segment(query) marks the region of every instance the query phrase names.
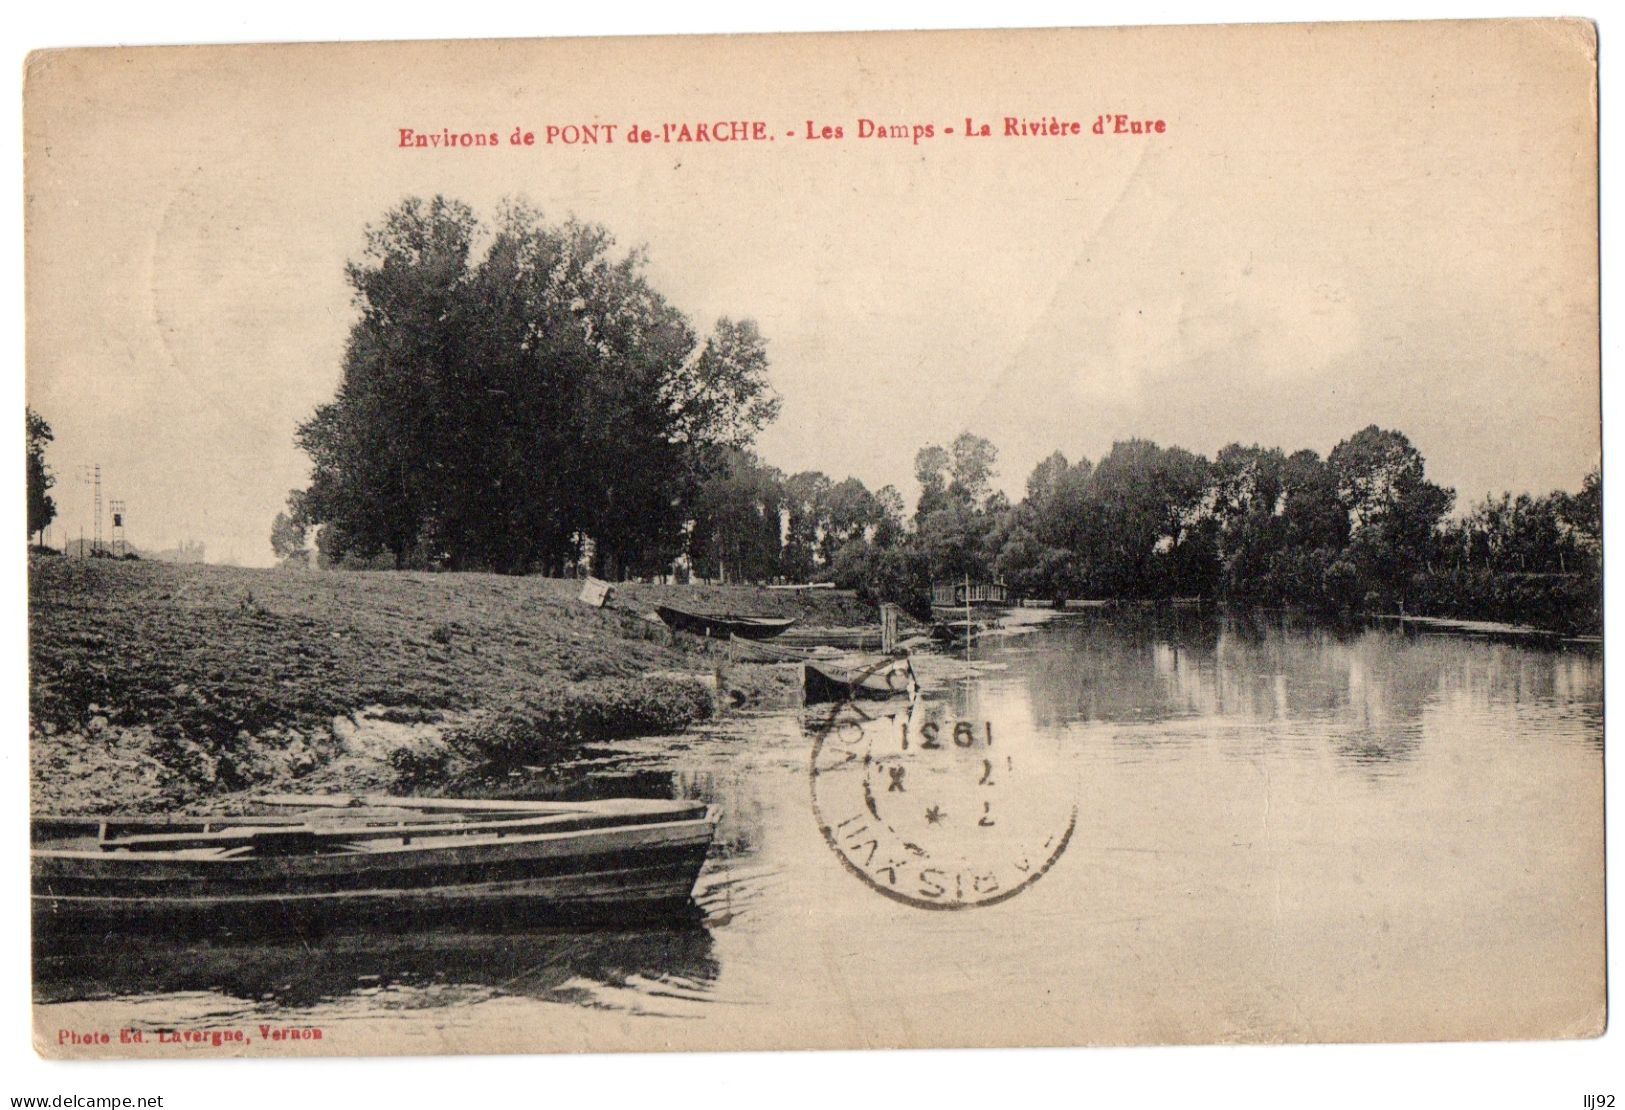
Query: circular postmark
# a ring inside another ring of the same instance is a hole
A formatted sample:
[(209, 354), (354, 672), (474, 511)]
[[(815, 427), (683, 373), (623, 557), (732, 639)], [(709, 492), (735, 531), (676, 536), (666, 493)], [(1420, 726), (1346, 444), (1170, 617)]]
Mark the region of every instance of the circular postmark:
[(845, 868), (883, 896), (920, 908), (946, 910), (988, 906), (1008, 900), (1035, 884), (1061, 857), (1075, 828), (1078, 812), (1058, 767), (1029, 737), (1009, 736), (994, 717), (956, 717), (948, 707), (917, 697), (870, 708), (853, 699), (839, 701), (809, 726), (814, 738), (809, 771), (813, 810), (824, 839)]

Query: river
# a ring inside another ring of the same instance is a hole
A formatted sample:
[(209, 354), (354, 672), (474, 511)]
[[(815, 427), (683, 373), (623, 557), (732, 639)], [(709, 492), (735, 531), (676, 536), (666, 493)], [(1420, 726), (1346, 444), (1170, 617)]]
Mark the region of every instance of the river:
[[(36, 965), (37, 1027), (209, 1028), (279, 1025), (321, 1027), (323, 1040), (304, 1049), (340, 1053), (759, 1047), (1453, 1039), (1576, 1035), (1598, 1031), (1603, 997), (1603, 666), (1596, 654), (1389, 628), (1334, 629), (1277, 616), (1098, 612), (1073, 616), (919, 664), (925, 691), (911, 723), (884, 705), (854, 727), (813, 711), (737, 714), (683, 736), (613, 744), (581, 764), (578, 794), (702, 797), (721, 808), (718, 837), (695, 893), (704, 919), (693, 927), (579, 932), (362, 934), (280, 944), (129, 937)], [(916, 833), (969, 855), (959, 912), (931, 912), (953, 869), (889, 880), (836, 825), (847, 811), (837, 770), (814, 782), (815, 749), (901, 743), (912, 735), (909, 770), (882, 799)], [(925, 721), (940, 725), (941, 751), (917, 752)]]

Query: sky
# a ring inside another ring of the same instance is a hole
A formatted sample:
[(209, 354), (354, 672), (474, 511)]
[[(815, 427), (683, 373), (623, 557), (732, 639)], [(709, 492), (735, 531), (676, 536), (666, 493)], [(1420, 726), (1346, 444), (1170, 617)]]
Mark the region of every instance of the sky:
[[(998, 484), (1018, 497), (1034, 464), (1054, 450), (1094, 458), (1134, 435), (1210, 454), (1232, 441), (1322, 452), (1371, 422), (1404, 431), (1463, 505), (1490, 492), (1574, 488), (1599, 456), (1594, 127), (1589, 38), (1575, 27), (1488, 24), (1370, 29), (1337, 27), (670, 40), (165, 51), (38, 55), (29, 68), (27, 117), (28, 401), (53, 424), (59, 542), (94, 530), (84, 466), (101, 464), (104, 498), (126, 501), (129, 539), (144, 549), (201, 540), (213, 559), (268, 565), (270, 520), (309, 473), (294, 428), (334, 392), (354, 308), (343, 275), (371, 223), (405, 196), (447, 193), (489, 215), (505, 195), (608, 226), (622, 247), (645, 246), (652, 282), (703, 329), (721, 315), (755, 318), (767, 338), (781, 414), (757, 444), (772, 465), (898, 486), (911, 501), (914, 452), (970, 429), (999, 447)], [(772, 142), (628, 146), (626, 125), (719, 119), (765, 120)], [(538, 146), (438, 150), (400, 149), (397, 129), (512, 132), (536, 131)], [(966, 118), (999, 126), (1004, 115), (1081, 121), (1082, 136), (967, 138)], [(613, 145), (545, 146), (547, 124), (616, 123)], [(1166, 122), (1162, 134), (1093, 136), (1096, 116), (1117, 111)], [(934, 127), (926, 141), (859, 139), (858, 119)], [(843, 128), (842, 140), (806, 140), (806, 121)]]

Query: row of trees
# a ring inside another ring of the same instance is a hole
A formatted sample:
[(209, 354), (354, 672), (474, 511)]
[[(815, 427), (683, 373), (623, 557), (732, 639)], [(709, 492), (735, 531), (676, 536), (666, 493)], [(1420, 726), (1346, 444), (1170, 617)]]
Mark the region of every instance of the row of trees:
[(605, 228), (572, 220), (553, 225), (523, 202), (507, 202), (488, 225), (461, 201), (408, 199), (367, 231), (365, 252), (346, 269), (359, 317), (349, 336), (338, 394), (298, 428), (297, 442), (314, 464), (310, 487), (293, 492), (273, 531), (273, 546), (284, 556), (302, 551), (313, 529), (323, 560), (343, 565), (385, 559), (394, 565), (557, 573), (586, 556), (595, 571), (612, 576), (663, 571), (684, 548), (685, 532), (699, 488), (776, 413), (777, 401), (768, 387), (766, 345), (752, 322), (721, 319), (705, 337), (647, 281), (642, 251), (618, 255)]
[(922, 447), (915, 461), (921, 496), (907, 522), (894, 488), (871, 494), (855, 478), (836, 483), (818, 472), (784, 476), (743, 452), (732, 457), (727, 471), (703, 487), (690, 539), (693, 570), (704, 577), (828, 579), (923, 611), (933, 582), (1001, 579), (1018, 595), (1039, 598), (1156, 598), (1194, 596), (1252, 605), (1298, 607), (1325, 611), (1382, 610), (1528, 620), (1570, 629), (1600, 627), (1601, 473), (1593, 470), (1577, 493), (1489, 497), (1459, 518), (1449, 519), (1455, 493), (1428, 480), (1423, 457), (1402, 433), (1370, 426), (1345, 439), (1328, 454), (1231, 444), (1212, 457), (1139, 439), (1117, 442), (1098, 463), (1054, 453), (1035, 467), (1017, 504), (991, 486), (998, 454), (993, 444), (968, 432), (948, 445)]
[(692, 574), (713, 581), (807, 580), (830, 572), (841, 552), (854, 542), (867, 541), (888, 545), (900, 538), (904, 529), (904, 501), (893, 486), (871, 491), (856, 477), (837, 482), (822, 472), (808, 471), (786, 476), (745, 449), (730, 452), (719, 471), (701, 487), (694, 502), (686, 552)]
[(837, 481), (818, 470), (786, 475), (745, 450), (732, 453), (724, 470), (703, 485), (695, 504), (687, 552), (690, 572), (709, 581), (830, 580), (880, 598), (927, 606), (932, 578), (983, 577), (990, 529), (1011, 506), (1003, 494), (991, 488), (997, 451), (990, 442), (966, 433), (948, 447), (932, 446), (920, 451), (915, 472), (923, 491), (911, 519), (901, 494), (890, 484), (872, 492), (856, 477)]
[(992, 541), (999, 551), (984, 568), (1032, 595), (1131, 597), (1201, 596), (1240, 603), (1340, 611), (1358, 609), (1538, 620), (1553, 624), (1594, 627), (1600, 620), (1601, 527), (1600, 471), (1593, 471), (1576, 494), (1489, 498), (1458, 519), (1448, 519), (1456, 495), (1426, 478), (1424, 458), (1402, 433), (1370, 426), (1343, 440), (1323, 459), (1314, 452), (1231, 444), (1212, 458), (1139, 440), (1117, 443), (1097, 465), (1053, 455), (1032, 473), (1026, 499), (995, 526)]

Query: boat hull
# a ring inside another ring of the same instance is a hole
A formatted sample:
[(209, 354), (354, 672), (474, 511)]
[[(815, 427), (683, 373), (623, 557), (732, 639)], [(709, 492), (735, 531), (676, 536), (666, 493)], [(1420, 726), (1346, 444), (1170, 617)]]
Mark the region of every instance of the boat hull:
[(912, 696), (915, 686), (912, 668), (907, 658), (877, 657), (872, 660), (836, 664), (807, 661), (803, 665), (803, 688), (805, 705), (822, 704), (861, 699), (872, 700)]
[(676, 630), (726, 640), (730, 635), (750, 640), (766, 640), (780, 635), (796, 623), (796, 618), (745, 617), (697, 614), (658, 605), (655, 610), (665, 624)]
[(36, 934), (46, 938), (130, 928), (260, 932), (356, 923), (398, 925), (450, 921), (472, 926), (519, 920), (628, 923), (692, 912), (690, 896), (711, 842), (712, 824), (710, 818), (577, 833), (508, 836), (459, 844), (389, 845), (372, 850), (297, 857), (218, 858), (202, 854), (57, 850), (35, 851), (32, 863), (32, 901)]

